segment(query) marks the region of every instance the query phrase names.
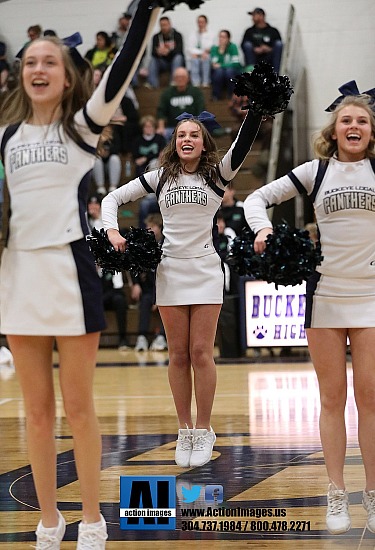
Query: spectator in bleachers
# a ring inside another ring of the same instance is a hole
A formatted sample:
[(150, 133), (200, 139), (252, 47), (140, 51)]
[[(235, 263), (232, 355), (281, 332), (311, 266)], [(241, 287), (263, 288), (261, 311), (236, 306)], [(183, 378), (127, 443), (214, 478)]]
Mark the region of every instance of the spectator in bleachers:
[[(102, 284), (103, 292), (103, 305), (105, 310), (115, 311), (118, 331), (118, 350), (125, 351), (129, 348), (126, 337), (127, 317), (127, 303), (126, 296), (124, 292), (123, 274), (118, 272), (113, 275), (109, 273), (103, 273), (101, 269), (98, 269)], [(95, 229), (99, 230), (104, 227), (101, 218), (101, 214), (100, 197), (94, 196), (89, 199), (87, 212), (90, 229)]]
[(45, 29), (47, 30), (43, 31), (43, 36), (53, 36), (57, 37), (57, 32), (52, 29)]
[(205, 108), (205, 102), (203, 94), (199, 87), (193, 86), (190, 82), (190, 77), (187, 69), (183, 67), (178, 67), (173, 74), (173, 83), (167, 89), (162, 92), (157, 109), (157, 117), (158, 123), (157, 132), (163, 135), (168, 143), (177, 124), (176, 117), (186, 111), (194, 115), (199, 115)]
[(156, 133), (156, 119), (151, 115), (145, 115), (140, 122), (142, 133), (133, 141), (132, 152), (133, 157), (136, 167), (136, 177), (141, 175), (148, 169), (156, 169), (159, 165), (159, 160), (161, 152), (166, 144), (165, 138), (160, 134)]
[[(133, 285), (131, 289), (131, 296), (132, 300), (139, 303), (139, 316), (138, 335), (135, 347), (135, 351), (145, 351), (149, 349), (148, 337), (151, 315), (152, 311), (157, 311), (157, 306), (155, 306), (155, 272), (145, 272), (136, 277), (132, 277), (133, 281)], [(162, 231), (163, 224), (160, 212), (148, 215), (145, 221), (145, 226), (153, 231), (157, 242), (160, 244), (163, 238)], [(167, 349), (167, 345), (164, 328), (159, 313), (157, 313), (159, 318), (159, 325), (155, 336), (150, 346), (150, 350), (155, 351), (163, 351)]]
[(99, 31), (96, 35), (96, 42), (95, 46), (86, 52), (85, 57), (91, 64), (95, 68), (105, 68), (110, 65), (113, 59), (116, 52), (116, 49), (113, 47), (111, 39), (107, 32), (103, 31)]
[(240, 96), (233, 94), (228, 103), (228, 107), (231, 114), (236, 118), (237, 124), (232, 127), (231, 135), (233, 142), (236, 138), (237, 134), (246, 115), (247, 110), (242, 108), (248, 104), (248, 100), (247, 96)]
[(131, 100), (125, 95), (110, 122), (103, 132), (98, 148), (98, 155), (95, 161), (93, 172), (93, 176), (97, 189), (97, 193), (103, 196), (107, 193), (106, 188), (106, 182), (108, 181), (110, 192), (118, 187), (121, 179), (123, 164), (123, 156), (130, 152), (133, 140), (139, 133), (139, 115)]
[(210, 53), (211, 47), (214, 43), (214, 36), (212, 32), (207, 29), (208, 21), (206, 15), (199, 15), (197, 19), (197, 28), (190, 34), (188, 44), (188, 60), (191, 77), (191, 81), (194, 86), (199, 86), (208, 87), (211, 82), (211, 62)]
[(221, 357), (240, 357), (241, 355), (239, 317), (239, 276), (232, 267), (226, 261), (231, 245), (236, 234), (232, 229), (226, 226), (225, 220), (221, 209), (218, 210), (217, 217), (217, 226), (218, 230), (217, 241), (217, 251), (222, 261), (222, 265), (224, 273), (224, 294), (223, 303), (218, 320), (217, 331), (217, 339)]
[[(216, 249), (222, 261), (225, 262), (230, 249), (230, 246), (236, 236), (236, 232), (231, 228), (226, 226), (225, 219), (221, 207), (218, 211), (216, 216), (217, 232), (216, 243), (217, 241)], [(225, 290), (229, 290), (226, 287)]]
[(265, 19), (266, 17), (264, 10), (258, 7), (248, 14), (252, 16), (254, 25), (245, 31), (241, 45), (244, 54), (246, 70), (251, 72), (255, 64), (263, 60), (271, 63), (277, 73), (279, 72), (282, 52), (282, 40), (278, 30), (267, 23)]
[(137, 106), (132, 99), (133, 95), (130, 91), (130, 86), (129, 89), (123, 98), (119, 107), (111, 120), (113, 128), (114, 137), (118, 144), (119, 153), (124, 155), (131, 152), (134, 139), (139, 136), (141, 131), (139, 121), (139, 111)]
[(98, 67), (93, 70), (93, 84), (95, 89), (99, 84), (103, 76), (104, 72), (104, 70)]
[(239, 53), (237, 45), (231, 42), (231, 35), (229, 31), (224, 29), (219, 32), (218, 45), (213, 45), (210, 50), (212, 73), (211, 71), (212, 93), (212, 100), (221, 100), (223, 91), (225, 91), (226, 97), (230, 98), (232, 95), (234, 86), (231, 80), (236, 74), (240, 73), (242, 68), (239, 59)]
[(122, 166), (122, 162), (119, 153), (118, 143), (114, 140), (113, 125), (110, 124), (103, 129), (102, 138), (97, 150), (97, 157), (93, 169), (92, 175), (99, 195), (103, 196), (107, 193), (106, 186), (106, 182), (108, 181), (110, 192), (117, 188), (121, 180)]
[[(154, 169), (159, 166), (160, 155), (166, 144), (165, 138), (160, 134), (156, 133), (156, 118), (150, 115), (147, 115), (141, 119), (142, 135), (135, 139), (133, 147), (133, 157), (136, 167), (136, 176), (138, 177), (148, 170)], [(146, 219), (151, 214), (160, 214), (160, 210), (155, 193), (150, 193), (139, 201), (138, 220), (138, 226), (141, 228), (146, 228)]]
[(308, 231), (310, 239), (311, 239), (315, 246), (318, 243), (319, 239), (319, 234), (318, 227), (316, 222), (309, 222), (311, 223), (307, 223), (304, 227), (305, 230)]
[(215, 247), (223, 263), (224, 277), (224, 294), (236, 294), (238, 291), (238, 276), (233, 269), (226, 262), (227, 256), (230, 250), (230, 246), (237, 235), (235, 231), (230, 227), (227, 226), (222, 209), (221, 207), (218, 211), (216, 216), (217, 232)]
[[(160, 134), (156, 133), (156, 118), (150, 115), (147, 115), (141, 119), (142, 135), (135, 139), (133, 147), (133, 157), (136, 167), (136, 176), (140, 176), (147, 170), (154, 169), (159, 166), (160, 155), (166, 144), (165, 138)], [(160, 209), (156, 197), (155, 193), (150, 193), (142, 198), (139, 203), (138, 217), (139, 219), (138, 226), (145, 229), (146, 225), (145, 219), (151, 214), (160, 213)]]
[(29, 40), (25, 45), (29, 44), (32, 41), (36, 40), (36, 39), (41, 37), (42, 33), (42, 27), (39, 25), (33, 25), (28, 28), (27, 32), (29, 39)]
[(131, 17), (133, 17), (137, 7), (139, 0), (131, 0), (126, 10), (126, 14), (127, 13), (131, 15)]
[(247, 224), (244, 213), (243, 202), (239, 200), (235, 197), (235, 190), (233, 185), (234, 184), (230, 183), (226, 186), (220, 210), (221, 213), (225, 222), (226, 228), (232, 228), (237, 236), (243, 227), (247, 226)]
[(128, 32), (132, 17), (130, 13), (125, 12), (119, 17), (118, 22), (117, 29), (112, 34), (112, 44), (117, 50), (121, 46), (125, 39)]
[(10, 72), (10, 66), (7, 60), (7, 47), (5, 42), (0, 42), (0, 92), (4, 92), (8, 91), (7, 83)]
[[(134, 10), (138, 1), (134, 2), (131, 2), (127, 11), (122, 14), (118, 20), (117, 28), (112, 34), (111, 38), (113, 46), (117, 49), (119, 49), (128, 34), (132, 19)], [(139, 84), (139, 76), (146, 78), (148, 74), (148, 70), (146, 62), (146, 52), (144, 52), (138, 67), (133, 77), (132, 82), (132, 87), (137, 87)], [(133, 3), (134, 9), (132, 6)]]
[(15, 57), (18, 61), (22, 59), (22, 57), (25, 47), (29, 45), (30, 43), (31, 42), (41, 37), (42, 33), (42, 27), (39, 25), (32, 25), (28, 27), (27, 32), (29, 39), (23, 46), (19, 52), (17, 53)]
[(181, 34), (173, 28), (169, 17), (164, 16), (159, 19), (160, 28), (160, 32), (153, 36), (152, 45), (151, 58), (149, 66), (148, 85), (153, 88), (159, 88), (159, 77), (162, 72), (169, 71), (172, 80), (173, 75), (176, 68), (184, 66), (183, 43), (183, 38)]

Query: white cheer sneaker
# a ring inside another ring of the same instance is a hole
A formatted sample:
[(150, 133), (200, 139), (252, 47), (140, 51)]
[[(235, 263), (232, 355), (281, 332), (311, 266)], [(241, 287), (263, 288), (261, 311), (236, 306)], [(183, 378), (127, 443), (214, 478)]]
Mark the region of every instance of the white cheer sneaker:
[(193, 429), (193, 441), (192, 439), (193, 446), (190, 461), (190, 467), (198, 467), (203, 465), (207, 463), (211, 460), (212, 456), (213, 446), (216, 440), (216, 436), (211, 426), (210, 430), (204, 429)]
[(192, 441), (193, 437), (192, 435), (192, 431), (188, 427), (185, 429), (178, 429), (178, 437), (176, 445), (175, 456), (175, 461), (177, 465), (181, 467), (186, 468), (190, 466), (190, 459), (192, 451), (193, 446)]
[(351, 519), (349, 513), (349, 497), (347, 491), (342, 489), (337, 489), (335, 485), (331, 483), (328, 488), (327, 501), (328, 505), (326, 517), (326, 523), (328, 531), (333, 534), (341, 534), (347, 532), (351, 526)]
[(79, 525), (78, 531), (77, 550), (105, 550), (106, 541), (108, 537), (106, 523), (104, 517), (100, 514), (100, 522), (94, 524), (90, 523), (85, 523), (81, 522)]
[(45, 528), (43, 525), (41, 520), (39, 521), (36, 532), (37, 541), (36, 546), (36, 550), (60, 550), (60, 544), (63, 538), (65, 533), (66, 525), (65, 521), (61, 513), (57, 509), (58, 517), (58, 525), (53, 528)]
[(367, 528), (373, 533), (375, 533), (375, 490), (367, 491), (363, 491), (363, 498), (362, 502), (363, 506), (367, 513)]

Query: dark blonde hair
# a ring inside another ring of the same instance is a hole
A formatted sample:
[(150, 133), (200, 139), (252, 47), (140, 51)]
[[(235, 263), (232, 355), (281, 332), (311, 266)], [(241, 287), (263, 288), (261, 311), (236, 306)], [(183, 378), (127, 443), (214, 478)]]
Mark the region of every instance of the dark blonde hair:
[(156, 118), (152, 115), (144, 115), (140, 120), (140, 125), (142, 129), (144, 127), (146, 123), (151, 123), (155, 130), (157, 126), (157, 123)]
[(327, 160), (333, 156), (337, 151), (337, 140), (332, 138), (332, 134), (334, 133), (338, 117), (342, 109), (350, 105), (362, 108), (369, 114), (372, 131), (372, 135), (367, 149), (366, 156), (370, 158), (375, 157), (375, 114), (371, 107), (372, 98), (364, 93), (357, 96), (346, 96), (342, 101), (335, 109), (331, 115), (331, 118), (329, 122), (320, 132), (315, 139), (313, 143), (314, 152), (317, 158), (324, 160)]
[(160, 213), (152, 213), (148, 215), (144, 221), (146, 225), (147, 226), (151, 224), (157, 225), (160, 229), (161, 231), (163, 227), (163, 221), (162, 217)]
[(171, 140), (162, 151), (160, 165), (163, 170), (160, 179), (160, 184), (161, 188), (167, 182), (171, 184), (176, 182), (181, 172), (181, 160), (178, 155), (176, 149), (176, 139), (178, 130), (182, 123), (191, 121), (198, 125), (202, 132), (204, 151), (203, 150), (196, 173), (203, 178), (206, 182), (213, 181), (217, 178), (217, 165), (220, 160), (216, 144), (206, 128), (199, 120), (193, 118), (179, 121), (173, 133)]
[(83, 107), (91, 95), (93, 90), (92, 77), (92, 71), (87, 64), (87, 71), (91, 71), (91, 75), (84, 75), (80, 73), (74, 64), (69, 52), (69, 48), (62, 43), (58, 38), (51, 36), (47, 36), (31, 42), (25, 49), (22, 57), (19, 80), (17, 86), (9, 95), (5, 101), (0, 114), (0, 125), (6, 125), (29, 120), (32, 116), (33, 112), (31, 101), (25, 90), (22, 75), (27, 49), (38, 42), (49, 42), (54, 44), (61, 50), (65, 70), (65, 74), (70, 86), (64, 89), (61, 102), (62, 114), (60, 122), (62, 128), (65, 133), (77, 143), (82, 140), (74, 122), (74, 116), (77, 111)]

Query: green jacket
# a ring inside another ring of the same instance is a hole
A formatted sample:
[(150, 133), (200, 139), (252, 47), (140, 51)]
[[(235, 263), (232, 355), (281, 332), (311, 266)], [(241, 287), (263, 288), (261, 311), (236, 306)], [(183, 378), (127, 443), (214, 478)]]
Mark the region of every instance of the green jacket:
[(239, 61), (239, 54), (237, 46), (233, 43), (230, 42), (224, 54), (219, 53), (219, 46), (215, 45), (211, 47), (210, 55), (211, 57), (211, 62), (216, 64), (217, 62), (222, 67), (232, 67), (239, 70), (241, 69), (241, 65)]

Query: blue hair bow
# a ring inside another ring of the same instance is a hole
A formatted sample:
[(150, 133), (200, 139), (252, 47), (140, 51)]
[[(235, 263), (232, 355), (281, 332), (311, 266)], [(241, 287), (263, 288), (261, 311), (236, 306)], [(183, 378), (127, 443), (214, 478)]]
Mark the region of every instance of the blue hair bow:
[(69, 36), (62, 39), (63, 44), (69, 48), (70, 55), (74, 63), (78, 70), (83, 69), (88, 66), (87, 60), (84, 59), (78, 51), (76, 47), (82, 43), (82, 37), (79, 32), (75, 32), (75, 33)]
[(177, 121), (190, 120), (197, 120), (203, 124), (210, 133), (214, 130), (221, 127), (215, 119), (215, 115), (207, 111), (203, 111), (197, 116), (184, 112), (176, 118)]
[(80, 33), (79, 32), (75, 32), (75, 33), (69, 36), (62, 39), (62, 41), (66, 46), (70, 48), (74, 48), (82, 44), (82, 37)]
[(364, 94), (368, 95), (372, 98), (371, 105), (373, 109), (375, 106), (375, 88), (366, 91), (361, 93), (358, 88), (356, 82), (353, 80), (346, 83), (339, 87), (339, 91), (342, 95), (335, 99), (335, 101), (324, 110), (327, 112), (332, 112), (342, 101), (345, 98), (343, 97), (360, 95)]

